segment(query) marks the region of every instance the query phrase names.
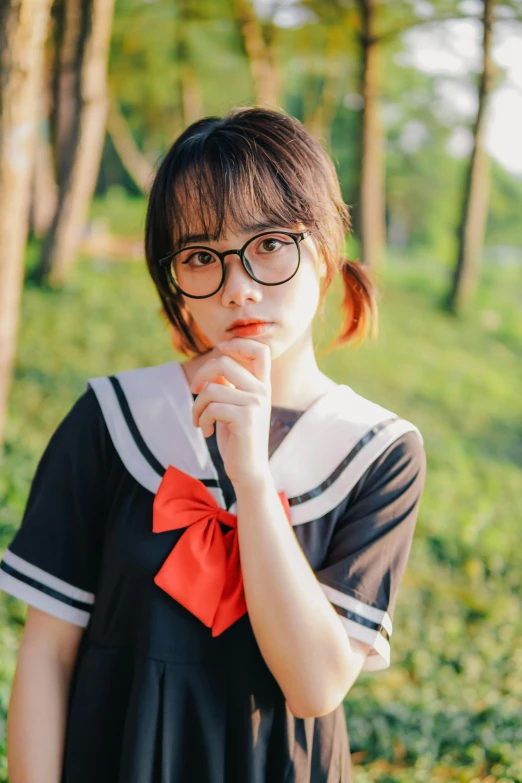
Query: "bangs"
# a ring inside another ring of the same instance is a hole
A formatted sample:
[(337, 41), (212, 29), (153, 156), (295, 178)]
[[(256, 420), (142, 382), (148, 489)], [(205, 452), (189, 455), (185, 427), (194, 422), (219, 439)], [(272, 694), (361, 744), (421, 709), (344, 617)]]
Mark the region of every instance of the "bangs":
[(251, 141), (238, 136), (232, 142), (216, 135), (191, 145), (190, 150), (181, 150), (175, 177), (171, 179), (167, 203), (171, 230), (172, 251), (191, 244), (220, 240), (229, 232), (251, 234), (278, 226), (294, 230), (299, 224), (311, 229), (316, 226), (316, 217), (304, 192), (296, 171), (288, 170), (281, 163), (276, 167), (274, 160), (262, 149), (255, 149), (255, 159), (252, 155)]

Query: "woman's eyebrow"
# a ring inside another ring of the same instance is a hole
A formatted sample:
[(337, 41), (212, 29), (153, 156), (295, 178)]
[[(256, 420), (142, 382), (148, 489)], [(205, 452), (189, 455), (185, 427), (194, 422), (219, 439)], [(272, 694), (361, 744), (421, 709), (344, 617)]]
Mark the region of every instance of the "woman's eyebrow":
[[(215, 235), (209, 235), (205, 233), (198, 233), (184, 235), (177, 244), (182, 247), (188, 244), (203, 242), (215, 241), (219, 238)], [(258, 222), (250, 224), (241, 227), (244, 233), (260, 232), (266, 229), (276, 228), (275, 227), (273, 222)]]

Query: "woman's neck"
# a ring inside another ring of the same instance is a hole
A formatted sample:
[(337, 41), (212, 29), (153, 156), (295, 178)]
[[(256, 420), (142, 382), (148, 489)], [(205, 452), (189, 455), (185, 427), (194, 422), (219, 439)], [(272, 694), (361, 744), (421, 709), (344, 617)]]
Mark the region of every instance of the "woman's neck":
[(295, 345), (272, 362), (271, 378), (272, 394), (272, 405), (277, 406), (305, 410), (309, 407), (322, 395), (337, 384), (321, 372), (318, 367), (313, 347), (310, 340), (304, 347)]

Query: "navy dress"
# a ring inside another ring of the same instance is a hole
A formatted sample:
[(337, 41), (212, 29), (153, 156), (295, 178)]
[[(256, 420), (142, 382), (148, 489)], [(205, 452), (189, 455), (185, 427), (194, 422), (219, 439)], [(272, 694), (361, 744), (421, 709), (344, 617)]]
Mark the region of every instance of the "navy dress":
[[(258, 647), (247, 614), (215, 638), (209, 628), (154, 583), (153, 578), (185, 530), (176, 530), (154, 535), (151, 531), (153, 493), (130, 473), (109, 431), (107, 418), (92, 388), (88, 388), (57, 427), (38, 465), (21, 525), (0, 562), (0, 588), (27, 603), (84, 628), (70, 687), (62, 783), (188, 783), (348, 783), (352, 780), (348, 734), (342, 705), (323, 718), (294, 718)], [(298, 541), (349, 634), (373, 645), (365, 669), (383, 669), (389, 665), (389, 639), (397, 588), (406, 565), (425, 474), (424, 450), (417, 434), (411, 430), (397, 437), (372, 463), (342, 501), (324, 515), (294, 528)], [(276, 452), (306, 412), (273, 407), (269, 452)], [(228, 509), (234, 502), (233, 488), (225, 473), (214, 434), (205, 441)], [(130, 419), (128, 405), (126, 421), (137, 440), (146, 435)]]

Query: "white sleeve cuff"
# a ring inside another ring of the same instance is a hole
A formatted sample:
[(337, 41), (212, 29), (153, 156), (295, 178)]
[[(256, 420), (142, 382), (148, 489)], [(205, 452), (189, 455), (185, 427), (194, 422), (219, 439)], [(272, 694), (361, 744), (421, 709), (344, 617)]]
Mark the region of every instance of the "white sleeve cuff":
[(0, 563), (0, 589), (33, 606), (52, 615), (82, 627), (86, 627), (89, 621), (95, 598), (94, 594), (74, 586), (58, 578), (18, 556), (9, 550), (6, 550)]
[(390, 646), (389, 639), (392, 633), (392, 622), (388, 613), (364, 603), (359, 600), (328, 585), (320, 583), (321, 587), (339, 615), (348, 635), (373, 647), (366, 659), (362, 669), (372, 671), (385, 669), (390, 666)]

